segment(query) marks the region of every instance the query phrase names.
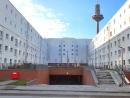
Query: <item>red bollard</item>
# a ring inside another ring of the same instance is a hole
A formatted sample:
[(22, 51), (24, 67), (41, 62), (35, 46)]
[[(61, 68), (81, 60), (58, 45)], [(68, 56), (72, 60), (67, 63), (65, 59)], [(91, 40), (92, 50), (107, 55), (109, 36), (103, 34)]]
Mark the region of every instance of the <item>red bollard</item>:
[(19, 72), (12, 72), (11, 75), (11, 79), (16, 80), (18, 80), (20, 76)]

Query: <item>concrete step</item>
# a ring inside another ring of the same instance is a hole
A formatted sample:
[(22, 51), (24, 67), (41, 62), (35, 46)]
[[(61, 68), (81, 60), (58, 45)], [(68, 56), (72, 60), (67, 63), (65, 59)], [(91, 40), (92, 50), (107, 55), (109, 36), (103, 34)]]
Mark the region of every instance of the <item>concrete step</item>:
[(111, 78), (112, 80), (112, 76), (103, 76), (97, 75), (98, 78)]
[(103, 81), (106, 82), (104, 81), (109, 82), (114, 82), (114, 80), (112, 79), (98, 79), (99, 81)]
[(97, 72), (96, 70), (96, 75), (98, 79), (100, 85), (101, 84), (115, 84), (115, 83), (110, 73), (111, 72), (109, 72), (106, 70), (98, 70)]

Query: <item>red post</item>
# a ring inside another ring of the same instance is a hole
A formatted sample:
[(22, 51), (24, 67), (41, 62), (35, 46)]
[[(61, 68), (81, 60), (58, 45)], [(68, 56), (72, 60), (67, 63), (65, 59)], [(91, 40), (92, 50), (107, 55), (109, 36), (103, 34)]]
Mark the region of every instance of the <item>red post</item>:
[(19, 72), (12, 72), (11, 75), (11, 79), (16, 80), (17, 80), (21, 77), (20, 76)]

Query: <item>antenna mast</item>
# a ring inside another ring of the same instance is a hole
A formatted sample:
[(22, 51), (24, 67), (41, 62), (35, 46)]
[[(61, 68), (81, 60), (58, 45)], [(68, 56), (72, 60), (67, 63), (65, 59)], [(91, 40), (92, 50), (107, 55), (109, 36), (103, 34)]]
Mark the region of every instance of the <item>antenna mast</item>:
[(99, 32), (99, 22), (103, 19), (104, 19), (103, 15), (100, 14), (100, 5), (98, 0), (96, 0), (95, 11), (95, 15), (92, 16), (92, 19), (96, 21), (97, 25), (97, 35)]

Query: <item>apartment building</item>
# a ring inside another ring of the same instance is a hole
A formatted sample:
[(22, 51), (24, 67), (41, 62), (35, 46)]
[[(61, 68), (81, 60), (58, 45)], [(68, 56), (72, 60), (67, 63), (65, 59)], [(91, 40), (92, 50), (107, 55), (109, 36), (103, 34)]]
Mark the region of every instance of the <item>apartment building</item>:
[(123, 64), (124, 67), (130, 67), (130, 0), (126, 0), (125, 4), (121, 7), (117, 13), (113, 16), (99, 33), (99, 34), (96, 35), (94, 39), (93, 37), (91, 44), (89, 46), (89, 64), (92, 65), (98, 66), (111, 65), (109, 66), (113, 67), (117, 65), (119, 66)]
[(88, 60), (88, 46), (91, 40), (87, 39), (83, 39), (67, 38), (48, 38), (50, 39), (46, 39), (47, 45), (47, 57), (48, 63), (53, 63), (62, 64), (66, 63), (73, 64), (77, 63), (80, 64), (87, 64)]
[(9, 1), (10, 0), (0, 0), (0, 5), (1, 3), (0, 10), (0, 64), (4, 64), (6, 66), (9, 64), (14, 64), (29, 63), (33, 63), (40, 64), (42, 63), (42, 59), (41, 59), (43, 55), (41, 51), (42, 49), (41, 44), (43, 43), (42, 40), (43, 40), (41, 36), (38, 33), (24, 17), (20, 13)]

